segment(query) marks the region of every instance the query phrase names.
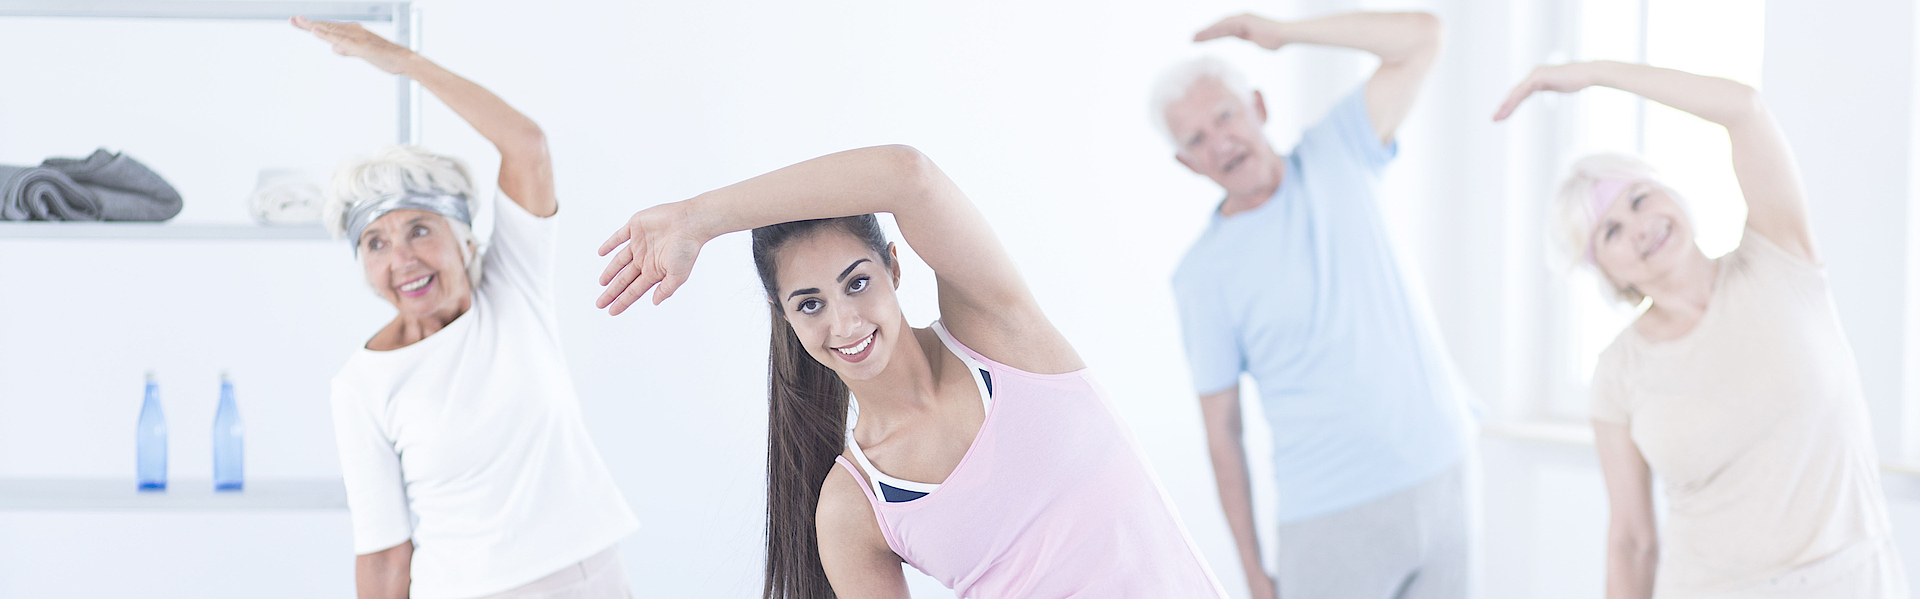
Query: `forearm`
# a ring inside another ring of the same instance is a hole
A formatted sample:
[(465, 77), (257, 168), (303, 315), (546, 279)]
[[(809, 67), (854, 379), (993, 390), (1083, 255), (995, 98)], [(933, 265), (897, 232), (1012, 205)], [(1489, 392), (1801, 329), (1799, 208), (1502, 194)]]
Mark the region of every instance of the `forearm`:
[(355, 586), (358, 599), (406, 599), (410, 592), (410, 560), (413, 547), (410, 540), (391, 548), (368, 554), (358, 555), (355, 559)]
[(1279, 29), (1283, 44), (1300, 43), (1357, 49), (1377, 55), (1384, 64), (1393, 64), (1433, 55), (1439, 47), (1442, 27), (1438, 18), (1426, 12), (1354, 12), (1298, 21), (1282, 22)]
[(534, 121), (485, 88), (444, 68), (423, 56), (414, 53), (405, 62), (401, 74), (414, 80), (444, 103), (498, 149), (503, 155), (514, 154), (545, 153), (544, 134)]
[(1733, 128), (1763, 113), (1757, 90), (1735, 81), (1645, 65), (1607, 61), (1591, 63), (1593, 84), (1622, 90), (1694, 115), (1725, 127)]
[(1253, 510), (1250, 477), (1243, 441), (1243, 427), (1239, 402), (1239, 389), (1237, 385), (1228, 389), (1201, 397), (1202, 414), (1206, 429), (1209, 452), (1222, 508), (1235, 542), (1242, 566), (1255, 597), (1272, 596), (1266, 591), (1270, 581), (1266, 574), (1261, 556)]
[(1221, 505), (1238, 552), (1243, 570), (1249, 578), (1266, 576), (1260, 550), (1252, 505), (1250, 478), (1243, 446), (1237, 434), (1228, 439), (1219, 439), (1220, 435), (1209, 433), (1209, 449)]
[(688, 201), (699, 230), (707, 239), (732, 232), (791, 221), (848, 216), (880, 212), (894, 213), (905, 224), (929, 199), (944, 194), (959, 195), (957, 187), (920, 152), (908, 146), (890, 145), (850, 150), (815, 158), (702, 194)]
[(1621, 537), (1615, 534), (1608, 543), (1606, 599), (1649, 599), (1652, 595), (1654, 578), (1658, 560), (1657, 542)]

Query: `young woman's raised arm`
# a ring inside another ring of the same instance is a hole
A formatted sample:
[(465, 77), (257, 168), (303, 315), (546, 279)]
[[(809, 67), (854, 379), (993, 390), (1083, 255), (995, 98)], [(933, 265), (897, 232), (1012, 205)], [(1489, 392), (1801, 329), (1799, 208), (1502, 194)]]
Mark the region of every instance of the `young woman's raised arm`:
[(893, 213), (905, 239), (936, 274), (942, 321), (962, 342), (1015, 368), (1048, 374), (1081, 368), (1079, 357), (1043, 315), (1013, 263), (984, 218), (960, 190), (927, 156), (909, 146), (891, 145), (850, 150), (805, 161), (680, 202), (662, 205), (638, 212), (600, 247), (601, 255), (613, 254), (599, 281), (607, 287), (596, 304), (618, 315), (654, 287), (654, 304), (670, 296), (688, 278), (701, 246), (717, 235), (785, 222), (883, 212)]
[(1811, 236), (1802, 181), (1787, 140), (1753, 88), (1734, 81), (1645, 65), (1602, 61), (1539, 67), (1513, 89), (1493, 119), (1504, 120), (1521, 102), (1536, 91), (1572, 92), (1595, 85), (1623, 90), (1694, 115), (1724, 127), (1729, 135), (1733, 168), (1748, 209), (1747, 225), (1784, 249), (1817, 264), (1819, 260)]
[(365, 29), (358, 24), (309, 20), (303, 17), (293, 17), (292, 24), (331, 44), (336, 53), (360, 58), (388, 73), (409, 77), (438, 98), (496, 147), (501, 156), (498, 185), (509, 198), (536, 216), (547, 217), (558, 212), (551, 161), (543, 131), (535, 122), (483, 87), (452, 72), (408, 49), (393, 43)]

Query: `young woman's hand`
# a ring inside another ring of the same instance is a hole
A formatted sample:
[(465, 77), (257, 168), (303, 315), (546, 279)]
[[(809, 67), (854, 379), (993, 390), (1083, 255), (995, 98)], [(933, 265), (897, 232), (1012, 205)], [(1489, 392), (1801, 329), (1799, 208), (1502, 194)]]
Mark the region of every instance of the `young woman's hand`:
[(1520, 103), (1536, 92), (1547, 91), (1566, 93), (1576, 92), (1595, 84), (1594, 63), (1568, 63), (1570, 64), (1542, 66), (1535, 69), (1513, 89), (1493, 117), (1493, 121), (1502, 121), (1509, 117)]
[(619, 315), (657, 285), (653, 299), (655, 306), (671, 295), (687, 279), (702, 247), (711, 237), (697, 227), (689, 202), (683, 201), (655, 206), (636, 213), (599, 248), (599, 255), (606, 256), (612, 251), (612, 256), (599, 281), (606, 289), (597, 300), (596, 307), (608, 309), (611, 315)]
[(357, 23), (351, 23), (309, 20), (303, 16), (295, 16), (290, 21), (293, 26), (311, 33), (320, 39), (332, 45), (333, 51), (341, 55), (360, 58), (390, 74), (402, 74), (407, 62), (415, 53), (368, 30)]
[(1235, 37), (1243, 39), (1270, 50), (1276, 50), (1288, 42), (1284, 35), (1285, 26), (1281, 22), (1250, 13), (1245, 13), (1223, 19), (1196, 33), (1192, 40), (1198, 42), (1227, 37)]

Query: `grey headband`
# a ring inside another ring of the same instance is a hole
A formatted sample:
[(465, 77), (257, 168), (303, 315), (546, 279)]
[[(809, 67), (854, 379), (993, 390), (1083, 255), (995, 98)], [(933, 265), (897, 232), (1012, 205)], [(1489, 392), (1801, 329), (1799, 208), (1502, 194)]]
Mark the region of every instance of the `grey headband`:
[(409, 191), (401, 194), (387, 196), (355, 204), (349, 208), (346, 220), (349, 241), (353, 246), (357, 255), (361, 237), (366, 227), (382, 216), (395, 210), (410, 209), (433, 212), (470, 226), (472, 222), (470, 207), (463, 194), (450, 195), (433, 192), (419, 192)]

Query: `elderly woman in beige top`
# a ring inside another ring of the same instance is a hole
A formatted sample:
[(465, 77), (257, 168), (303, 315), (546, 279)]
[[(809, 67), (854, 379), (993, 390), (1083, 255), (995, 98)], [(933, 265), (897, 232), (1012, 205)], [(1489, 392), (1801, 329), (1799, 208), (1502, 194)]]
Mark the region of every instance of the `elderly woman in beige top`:
[[(1494, 118), (1501, 121), (1535, 91), (1574, 92), (1593, 85), (1622, 89), (1726, 127), (1736, 176), (1749, 211), (1739, 248), (1711, 260), (1694, 243), (1693, 224), (1676, 194), (1657, 180), (1642, 160), (1620, 155), (1592, 156), (1575, 164), (1559, 195), (1559, 238), (1600, 273), (1622, 302), (1651, 304), (1603, 353), (1593, 377), (1591, 416), (1611, 506), (1607, 571), (1608, 598), (1682, 597), (1906, 598), (1906, 579), (1893, 545), (1858, 371), (1832, 302), (1824, 268), (1811, 238), (1801, 182), (1788, 144), (1754, 89), (1732, 81), (1634, 64), (1592, 62), (1538, 68), (1514, 89)], [(1650, 475), (1661, 475), (1669, 503), (1664, 530), (1656, 534)]]

